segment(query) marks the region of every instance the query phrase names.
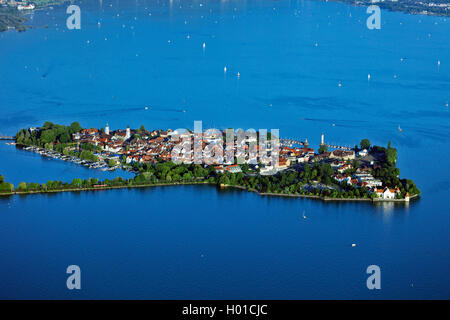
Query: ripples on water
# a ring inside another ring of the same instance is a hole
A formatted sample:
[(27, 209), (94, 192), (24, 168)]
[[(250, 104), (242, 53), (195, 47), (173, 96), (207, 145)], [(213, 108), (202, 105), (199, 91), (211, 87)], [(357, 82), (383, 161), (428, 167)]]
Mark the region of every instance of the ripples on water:
[[(423, 191), (423, 198), (406, 206), (363, 203), (327, 203), (302, 199), (270, 198), (240, 191), (221, 191), (211, 187), (172, 187), (0, 198), (0, 264), (1, 298), (385, 298), (448, 298), (450, 257), (449, 244), (450, 205), (446, 199), (450, 174), (444, 163), (448, 156), (450, 85), (450, 23), (447, 18), (406, 15), (382, 11), (382, 30), (370, 31), (365, 26), (365, 8), (335, 3), (304, 1), (209, 1), (201, 7), (197, 1), (138, 1), (82, 1), (82, 31), (65, 31), (65, 8), (35, 12), (32, 24), (50, 26), (21, 33), (9, 32), (0, 34), (0, 133), (13, 135), (18, 128), (39, 125), (48, 120), (66, 125), (78, 120), (84, 127), (103, 127), (107, 121), (113, 129), (144, 124), (146, 128), (192, 128), (194, 120), (203, 120), (204, 126), (246, 128), (279, 128), (282, 136), (306, 138), (317, 148), (322, 131), (329, 142), (353, 146), (366, 136), (373, 144), (386, 145), (389, 140), (398, 148), (401, 176), (412, 178)], [(69, 180), (103, 173), (55, 160), (47, 160), (2, 144), (0, 150), (3, 176), (16, 184), (21, 181)], [(64, 289), (66, 266), (75, 263), (81, 265), (86, 285), (78, 295)], [(365, 286), (365, 268), (371, 264), (381, 265), (383, 290), (370, 293)]]

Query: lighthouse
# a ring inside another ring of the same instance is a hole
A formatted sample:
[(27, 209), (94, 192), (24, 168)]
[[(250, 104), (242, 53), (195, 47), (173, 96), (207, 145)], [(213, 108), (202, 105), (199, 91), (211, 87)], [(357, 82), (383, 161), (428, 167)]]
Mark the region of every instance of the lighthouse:
[(321, 145), (322, 145), (326, 144), (324, 142), (324, 133), (322, 133), (321, 136)]
[(130, 138), (131, 137), (131, 133), (129, 125), (127, 125), (126, 134), (125, 140), (126, 138), (126, 140)]
[(110, 134), (110, 130), (109, 125), (110, 124), (106, 123), (105, 130), (105, 134), (108, 135)]

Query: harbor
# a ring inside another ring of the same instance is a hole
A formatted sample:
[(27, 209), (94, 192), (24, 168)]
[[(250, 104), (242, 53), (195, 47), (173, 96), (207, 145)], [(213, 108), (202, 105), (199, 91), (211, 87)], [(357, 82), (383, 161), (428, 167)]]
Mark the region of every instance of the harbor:
[(32, 146), (22, 147), (23, 150), (33, 152), (41, 155), (42, 156), (55, 159), (75, 163), (73, 164), (81, 165), (87, 168), (92, 169), (97, 169), (103, 171), (114, 171), (118, 169), (122, 169), (130, 172), (134, 172), (134, 170), (130, 168), (121, 166), (122, 165), (109, 166), (107, 162), (110, 158), (104, 158), (96, 162), (87, 160), (83, 160), (71, 155), (63, 155), (55, 151), (37, 147)]

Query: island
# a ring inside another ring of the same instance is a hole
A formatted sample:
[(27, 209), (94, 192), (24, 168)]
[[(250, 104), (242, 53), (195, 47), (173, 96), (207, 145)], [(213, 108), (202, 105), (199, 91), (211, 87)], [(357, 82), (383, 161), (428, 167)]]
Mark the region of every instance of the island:
[[(195, 133), (189, 129), (183, 132), (157, 129), (148, 131), (143, 125), (137, 129), (130, 128), (110, 130), (108, 123), (104, 128), (82, 128), (78, 121), (67, 126), (45, 122), (43, 126), (22, 129), (15, 135), (13, 144), (18, 148), (64, 161), (71, 161), (95, 170), (127, 170), (135, 173), (134, 178), (126, 179), (120, 177), (100, 181), (96, 178), (86, 179), (75, 179), (69, 182), (52, 181), (42, 184), (34, 182), (22, 182), (16, 187), (1, 177), (0, 186), (0, 194), (4, 195), (74, 191), (190, 184), (207, 184), (223, 188), (236, 188), (266, 195), (315, 198), (327, 201), (392, 201), (405, 203), (420, 196), (420, 191), (411, 179), (400, 178), (400, 170), (396, 167), (397, 151), (389, 141), (386, 147), (371, 145), (369, 139), (362, 139), (359, 145), (353, 147), (331, 146), (325, 143), (323, 134), (317, 152), (309, 146), (308, 140), (279, 139), (278, 160), (276, 166), (270, 166), (260, 162), (243, 161), (240, 165), (236, 156), (232, 162), (225, 163), (201, 164), (192, 162), (176, 163), (172, 158), (173, 150), (180, 147), (181, 141), (194, 140)], [(202, 149), (213, 140), (217, 142), (217, 138), (204, 133), (200, 136)], [(219, 139), (224, 148), (226, 131), (222, 130)], [(257, 140), (252, 143), (261, 148), (261, 136), (257, 132)], [(243, 143), (247, 150), (252, 141), (246, 137)], [(264, 143), (271, 143), (269, 132)]]

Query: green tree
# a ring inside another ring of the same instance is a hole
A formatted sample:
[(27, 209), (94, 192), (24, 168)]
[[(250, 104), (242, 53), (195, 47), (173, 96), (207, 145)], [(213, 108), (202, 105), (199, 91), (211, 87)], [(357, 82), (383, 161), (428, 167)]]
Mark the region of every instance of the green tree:
[(51, 143), (55, 142), (56, 138), (55, 133), (53, 130), (45, 130), (41, 132), (40, 140), (43, 144), (47, 143)]
[(82, 186), (82, 182), (80, 178), (77, 178), (73, 179), (73, 180), (71, 184), (71, 186), (78, 188), (80, 188)]
[(51, 129), (54, 125), (52, 122), (46, 121), (43, 126), (42, 129)]
[(23, 191), (21, 192), (27, 191), (27, 184), (25, 182), (21, 182), (21, 184), (20, 182), (17, 188), (17, 191)]
[(370, 147), (370, 141), (367, 139), (362, 139), (360, 143), (361, 150), (362, 149), (369, 149)]
[(389, 140), (388, 145), (388, 147), (385, 152), (386, 160), (389, 165), (395, 165), (395, 164), (397, 160), (397, 151), (396, 149), (391, 147), (391, 143)]
[(115, 160), (111, 159), (109, 159), (108, 162), (108, 166), (110, 167), (114, 167), (117, 163)]
[(80, 154), (80, 159), (94, 162), (98, 161), (98, 158), (89, 151), (85, 150), (83, 150)]
[(79, 132), (83, 129), (82, 128), (78, 122), (74, 122), (70, 125), (69, 129), (69, 133), (74, 133)]
[(321, 154), (329, 151), (328, 150), (328, 149), (326, 145), (321, 145), (319, 148), (318, 152), (320, 153), (318, 154)]
[(71, 142), (71, 139), (69, 133), (65, 131), (66, 132), (62, 133), (59, 137), (59, 141), (62, 143), (67, 143)]

